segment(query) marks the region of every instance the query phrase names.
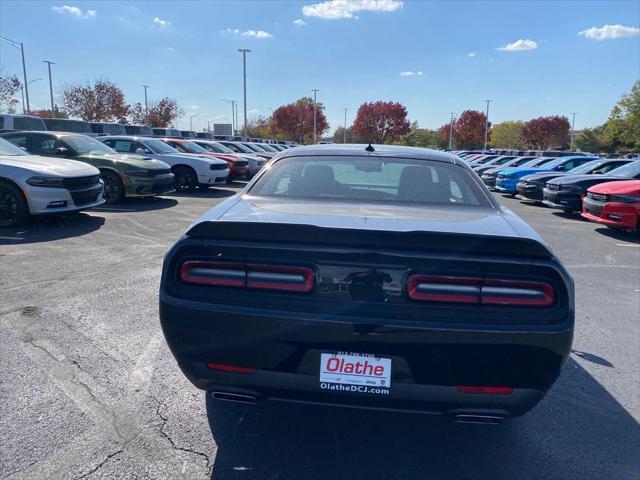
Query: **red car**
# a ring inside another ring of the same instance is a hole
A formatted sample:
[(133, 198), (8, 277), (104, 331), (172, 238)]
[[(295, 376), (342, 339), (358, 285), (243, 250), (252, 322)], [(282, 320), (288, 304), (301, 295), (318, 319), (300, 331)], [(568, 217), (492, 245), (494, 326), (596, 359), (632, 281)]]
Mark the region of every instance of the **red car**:
[(600, 223), (609, 227), (628, 230), (635, 230), (640, 232), (640, 180), (630, 180), (626, 181), (617, 181), (602, 183), (589, 188), (583, 202), (583, 210), (581, 216), (590, 221)]
[(227, 161), (230, 173), (226, 180), (229, 182), (237, 178), (248, 178), (249, 170), (249, 164), (247, 160), (236, 155), (213, 152), (207, 150), (190, 140), (185, 139), (165, 138), (159, 138), (164, 142), (175, 148), (182, 153), (207, 156)]

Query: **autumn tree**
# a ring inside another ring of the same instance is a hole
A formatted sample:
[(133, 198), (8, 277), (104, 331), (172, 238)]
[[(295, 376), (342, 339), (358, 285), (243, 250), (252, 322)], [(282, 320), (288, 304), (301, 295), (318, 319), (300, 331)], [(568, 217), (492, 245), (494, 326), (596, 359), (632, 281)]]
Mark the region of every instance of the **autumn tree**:
[(410, 129), (410, 123), (407, 119), (407, 110), (401, 103), (377, 101), (362, 104), (359, 108), (354, 123), (354, 133), (366, 139), (371, 142), (380, 144), (391, 143), (400, 137), (409, 133)]
[(36, 116), (42, 118), (68, 118), (66, 112), (59, 111), (56, 105), (53, 111), (49, 109), (39, 109), (30, 111), (30, 115)]
[(247, 122), (247, 134), (249, 137), (260, 138), (268, 138), (274, 135), (271, 124), (271, 119), (263, 116), (259, 116), (253, 120)]
[(15, 75), (11, 75), (9, 76), (0, 76), (0, 105), (8, 107), (7, 108), (8, 113), (15, 113), (15, 108), (20, 102), (15, 96), (17, 92), (19, 92), (21, 88), (21, 83)]
[[(313, 99), (308, 97), (304, 97), (291, 104), (284, 105), (276, 109), (273, 113), (271, 119), (271, 124), (273, 131), (277, 133), (280, 138), (284, 138), (295, 141), (299, 143), (311, 143), (313, 136), (313, 116), (314, 106)], [(316, 121), (316, 128), (317, 136), (320, 137), (328, 128), (328, 123), (324, 113), (324, 105), (317, 102)]]
[(109, 122), (119, 121), (127, 117), (129, 113), (129, 107), (126, 103), (122, 90), (113, 83), (107, 80), (99, 79), (93, 84), (88, 83), (82, 84), (69, 85), (64, 88), (61, 95), (62, 99), (61, 106), (72, 117), (78, 117), (86, 121)]
[(604, 126), (601, 126), (593, 128), (586, 128), (574, 137), (574, 146), (582, 151), (594, 153), (605, 152), (611, 152), (615, 149), (607, 140), (604, 134)]
[(568, 147), (569, 139), (570, 124), (568, 118), (564, 116), (550, 116), (546, 117), (541, 117), (530, 120), (524, 123), (522, 129), (522, 138), (528, 147), (542, 150), (557, 149), (563, 149)]
[[(474, 110), (465, 110), (455, 121), (453, 131), (456, 148), (471, 149), (483, 148), (484, 144), (484, 136), (486, 119), (486, 115), (482, 112)], [(489, 127), (492, 125), (489, 122)]]
[(171, 126), (179, 116), (183, 115), (183, 111), (178, 105), (175, 99), (165, 97), (159, 100), (154, 100), (148, 103), (148, 116), (144, 106), (139, 102), (129, 107), (129, 119), (131, 123), (136, 124), (148, 125), (153, 127), (164, 128)]
[(491, 136), (491, 146), (501, 148), (519, 148), (523, 145), (522, 134), (522, 129), (525, 122), (519, 121), (506, 121), (492, 127), (490, 132)]

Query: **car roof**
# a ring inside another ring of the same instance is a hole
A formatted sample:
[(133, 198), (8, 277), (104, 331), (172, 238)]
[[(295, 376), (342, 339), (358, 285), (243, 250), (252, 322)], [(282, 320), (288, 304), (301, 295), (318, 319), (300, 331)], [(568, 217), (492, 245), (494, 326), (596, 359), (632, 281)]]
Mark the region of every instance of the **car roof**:
[(322, 144), (320, 145), (314, 145), (294, 147), (281, 152), (285, 157), (302, 156), (310, 156), (314, 155), (321, 156), (351, 156), (355, 155), (362, 156), (385, 157), (405, 157), (415, 159), (437, 161), (466, 165), (465, 161), (449, 153), (425, 148), (394, 145), (380, 145), (372, 144), (373, 152), (366, 151), (368, 144)]

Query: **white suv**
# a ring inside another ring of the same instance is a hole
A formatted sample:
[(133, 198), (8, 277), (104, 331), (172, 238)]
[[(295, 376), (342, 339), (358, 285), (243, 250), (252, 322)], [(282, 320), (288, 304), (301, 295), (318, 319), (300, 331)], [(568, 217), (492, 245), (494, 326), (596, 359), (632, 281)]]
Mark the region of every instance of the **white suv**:
[(26, 154), (23, 150), (0, 137), (0, 227), (10, 227), (24, 225), (32, 215), (67, 213), (91, 208), (103, 204), (103, 186), (98, 169), (85, 163), (61, 158), (53, 158)]

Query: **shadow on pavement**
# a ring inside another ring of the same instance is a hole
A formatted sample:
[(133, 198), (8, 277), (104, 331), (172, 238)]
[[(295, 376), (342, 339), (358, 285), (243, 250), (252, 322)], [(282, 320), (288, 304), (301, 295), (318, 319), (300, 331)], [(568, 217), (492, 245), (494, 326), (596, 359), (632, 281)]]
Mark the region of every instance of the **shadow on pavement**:
[[(236, 194), (238, 190), (234, 190), (218, 188), (209, 188), (207, 189), (199, 189), (193, 192), (175, 192), (168, 194), (170, 197), (183, 198), (181, 197), (198, 198), (223, 198), (231, 196)], [(232, 189), (235, 185), (231, 184), (230, 186)]]
[(142, 198), (127, 198), (120, 202), (114, 204), (93, 208), (92, 211), (97, 212), (119, 213), (136, 212), (141, 212), (159, 210), (173, 207), (178, 203), (176, 199), (163, 197), (144, 197)]
[(4, 245), (27, 244), (51, 241), (85, 235), (101, 228), (105, 221), (103, 217), (82, 213), (77, 213), (73, 214), (44, 216), (33, 216), (25, 227), (0, 229), (0, 245)]
[(638, 233), (604, 227), (599, 227), (594, 230), (598, 233), (612, 238), (617, 240), (636, 244), (640, 244), (640, 236)]
[(569, 360), (560, 379), (545, 399), (530, 413), (501, 425), (470, 425), (450, 423), (442, 418), (416, 414), (385, 413), (292, 404), (268, 403), (258, 406), (245, 406), (212, 400), (207, 396), (207, 414), (217, 448), (211, 478), (216, 479), (426, 479), (591, 479), (601, 478), (636, 479), (640, 466), (640, 428), (637, 422), (595, 379), (573, 360)]

